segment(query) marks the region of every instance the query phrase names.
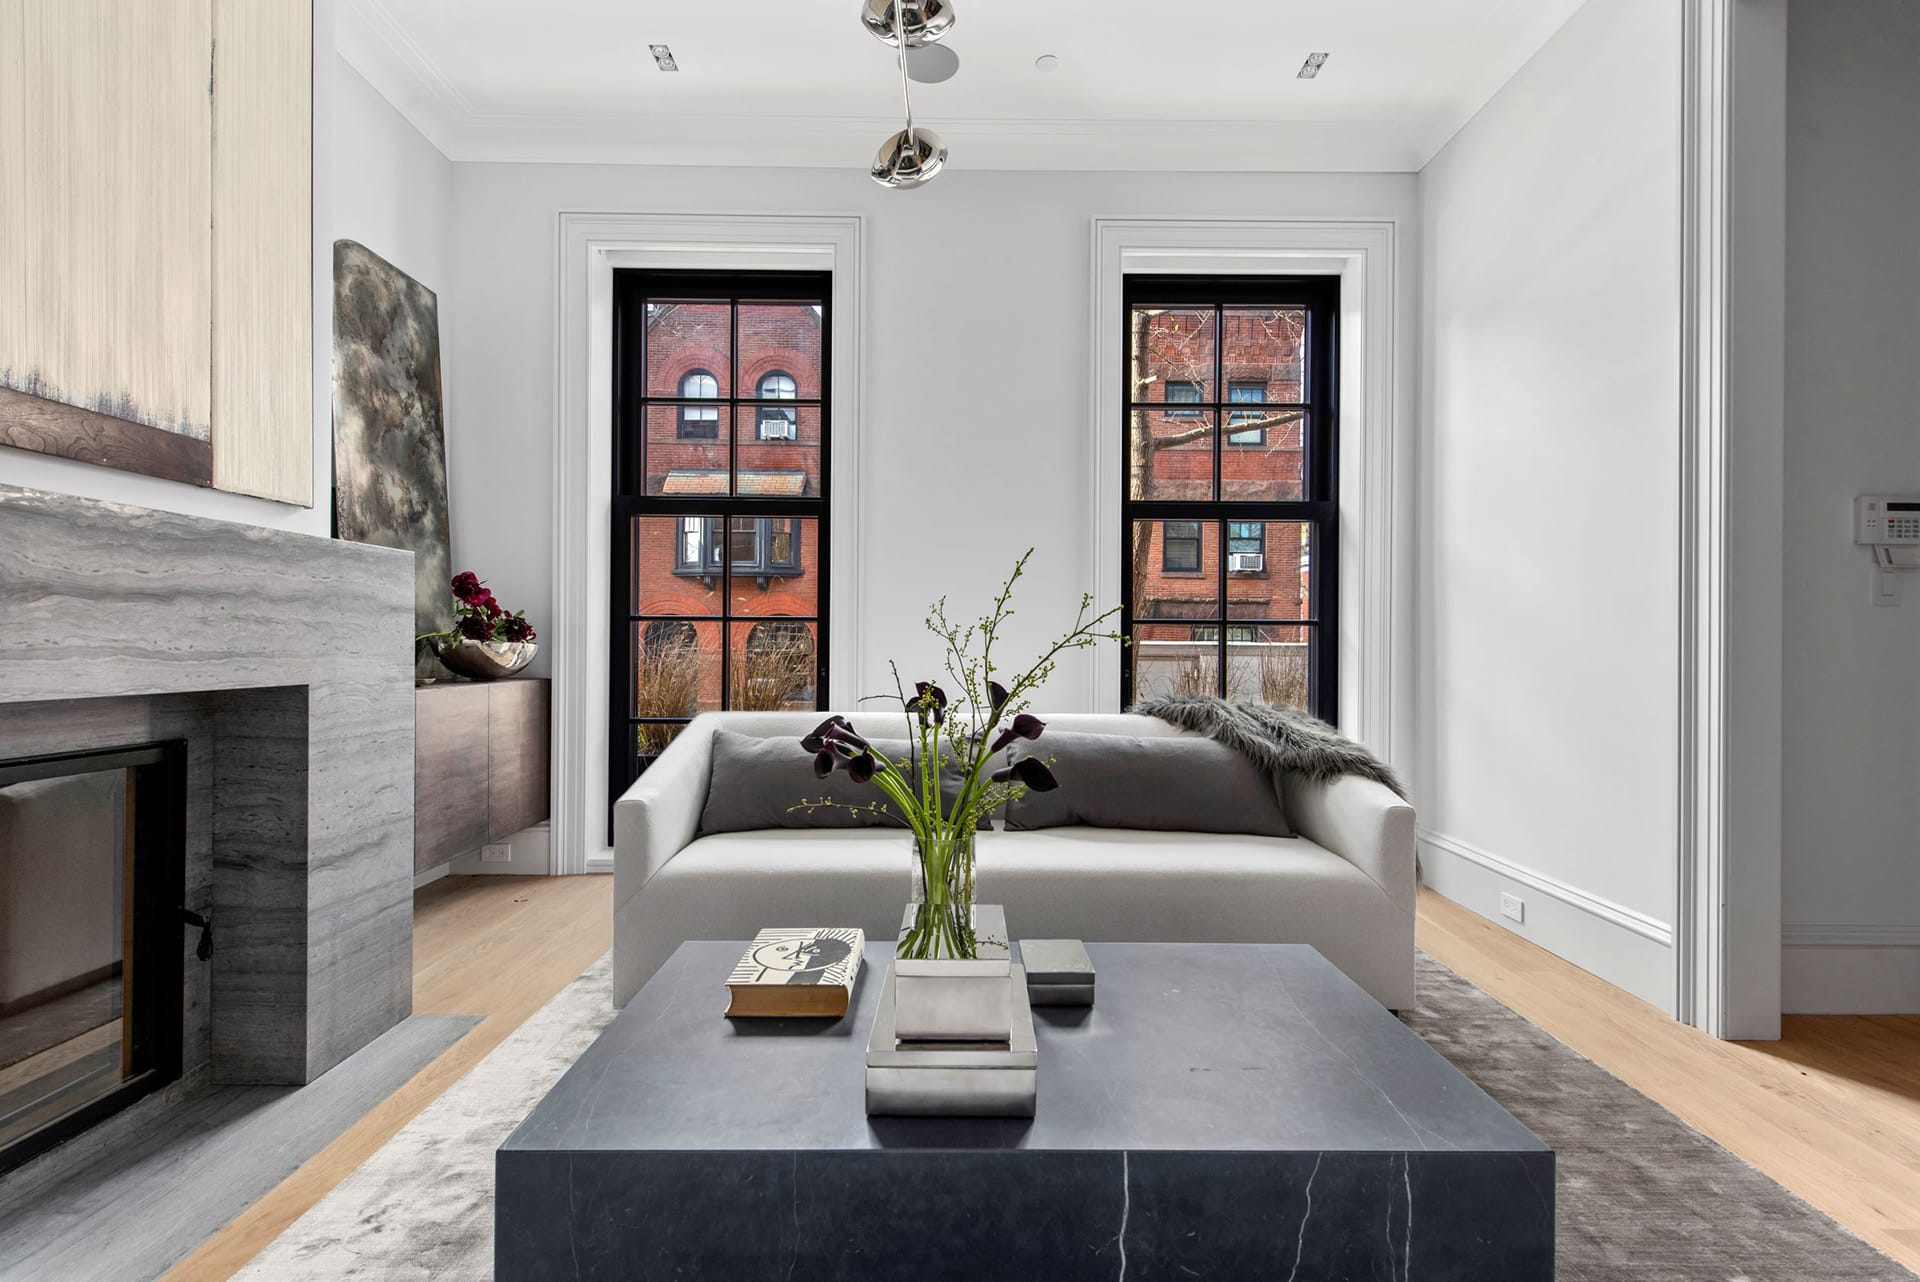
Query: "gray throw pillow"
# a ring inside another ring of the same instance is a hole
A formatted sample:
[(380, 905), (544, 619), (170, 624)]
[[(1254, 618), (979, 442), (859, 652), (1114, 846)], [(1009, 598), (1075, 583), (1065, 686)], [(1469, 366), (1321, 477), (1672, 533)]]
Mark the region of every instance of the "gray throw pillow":
[(1049, 759), (1060, 787), (1050, 792), (1029, 792), (1006, 808), (1008, 829), (1027, 830), (1074, 825), (1141, 830), (1244, 834), (1275, 837), (1293, 836), (1282, 809), (1277, 779), (1236, 751), (1205, 737), (1142, 737), (1048, 731), (1037, 741), (1016, 744), (1013, 753)]
[[(720, 729), (714, 733), (710, 785), (700, 825), (702, 834), (774, 829), (887, 827), (907, 831), (898, 815), (875, 815), (865, 811), (851, 812), (843, 807), (886, 804), (891, 812), (898, 809), (876, 785), (854, 783), (845, 772), (844, 763), (825, 779), (813, 774), (813, 756), (800, 747), (799, 736), (757, 737)], [(942, 792), (949, 806), (958, 795), (960, 772), (951, 762), (943, 771)], [(891, 760), (900, 761), (908, 755), (906, 740), (873, 740), (874, 746)], [(818, 801), (824, 798), (840, 805), (795, 809), (803, 801)]]

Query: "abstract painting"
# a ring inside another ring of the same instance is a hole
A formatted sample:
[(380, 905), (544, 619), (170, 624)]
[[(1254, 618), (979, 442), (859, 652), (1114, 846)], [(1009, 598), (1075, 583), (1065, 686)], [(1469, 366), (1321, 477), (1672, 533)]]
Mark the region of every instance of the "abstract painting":
[(434, 293), (359, 243), (343, 239), (334, 245), (333, 447), (335, 480), (334, 533), (340, 539), (412, 551), (415, 555), (416, 634), (446, 630), (453, 620), (437, 301)]
[(311, 131), (311, 10), (306, 0), (258, 4), (229, 0), (0, 0), (0, 301), (0, 445), (301, 505), (313, 502)]

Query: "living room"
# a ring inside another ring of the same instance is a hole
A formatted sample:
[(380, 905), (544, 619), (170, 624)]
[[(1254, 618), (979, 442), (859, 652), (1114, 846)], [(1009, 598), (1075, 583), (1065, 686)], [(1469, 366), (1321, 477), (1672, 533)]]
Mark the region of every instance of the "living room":
[(1907, 579), (1920, 558), (1912, 210), (1920, 196), (1920, 11), (1900, 0), (1467, 0), (1442, 8), (1291, 0), (1260, 7), (923, 0), (609, 6), (582, 0), (0, 0), (0, 1158), (0, 1278), (960, 1278), (1897, 1279), (1920, 1267), (1920, 779), (1891, 714), (1920, 710)]

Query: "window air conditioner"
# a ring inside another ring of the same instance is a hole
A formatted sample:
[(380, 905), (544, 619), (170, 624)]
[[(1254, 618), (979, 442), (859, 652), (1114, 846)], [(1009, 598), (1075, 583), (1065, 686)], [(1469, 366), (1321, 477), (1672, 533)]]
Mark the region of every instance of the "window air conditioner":
[(1264, 573), (1264, 553), (1231, 553), (1228, 559), (1228, 568), (1230, 573)]
[(791, 441), (797, 439), (797, 426), (793, 421), (782, 419), (768, 419), (762, 423), (762, 437), (768, 440), (786, 440)]

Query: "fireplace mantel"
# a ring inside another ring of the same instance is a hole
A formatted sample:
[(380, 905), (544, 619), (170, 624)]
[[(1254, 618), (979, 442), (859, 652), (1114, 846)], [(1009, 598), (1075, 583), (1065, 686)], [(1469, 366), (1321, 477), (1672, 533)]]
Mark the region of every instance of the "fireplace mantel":
[(189, 892), (212, 907), (217, 940), (207, 990), (211, 1073), (218, 1080), (304, 1084), (410, 1014), (413, 721), (412, 654), (413, 586), (411, 554), (278, 531), (0, 486), (0, 757), (88, 750), (179, 731), (188, 737), (202, 798), (188, 824), (208, 866), (189, 872)]

